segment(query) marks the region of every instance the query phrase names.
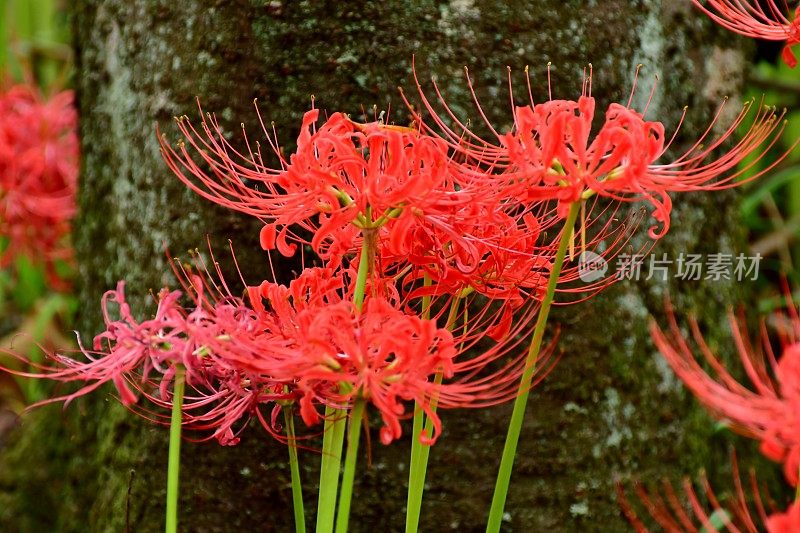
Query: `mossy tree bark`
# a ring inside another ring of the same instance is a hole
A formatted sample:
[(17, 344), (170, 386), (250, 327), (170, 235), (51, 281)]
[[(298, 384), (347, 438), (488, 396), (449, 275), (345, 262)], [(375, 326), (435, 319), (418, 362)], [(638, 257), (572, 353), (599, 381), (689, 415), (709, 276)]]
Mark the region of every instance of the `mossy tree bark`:
[[(551, 60), (554, 97), (574, 98), (579, 94), (584, 64), (594, 64), (594, 92), (602, 104), (627, 99), (635, 66), (641, 62), (644, 88), (635, 98), (643, 105), (654, 75), (662, 77), (648, 115), (674, 126), (685, 104), (691, 107), (684, 138), (696, 134), (724, 95), (736, 95), (745, 61), (738, 40), (714, 31), (687, 1), (571, 0), (502, 1), (488, 0), (345, 2), (216, 0), (78, 0), (73, 7), (83, 159), (81, 207), (75, 238), (80, 264), (81, 329), (88, 338), (101, 326), (98, 297), (124, 278), (130, 295), (146, 301), (148, 290), (169, 282), (165, 244), (175, 256), (204, 245), (208, 233), (221, 257), (230, 237), (250, 281), (265, 273), (265, 259), (257, 251), (257, 225), (251, 220), (217, 209), (186, 191), (160, 160), (154, 128), (157, 122), (172, 139), (171, 116), (196, 113), (195, 95), (234, 133), (241, 121), (254, 126), (253, 98), (259, 98), (263, 113), (278, 125), (284, 141), (291, 140), (313, 92), (319, 107), (360, 114), (362, 108), (393, 106), (395, 120), (405, 121), (396, 86), (410, 86), (410, 60), (414, 53), (423, 76), (436, 75), (456, 111), (475, 116), (461, 71), (468, 64), (488, 112), (502, 124), (510, 122), (506, 91), (506, 64), (519, 73), (529, 64), (540, 102), (546, 93), (545, 66)], [(662, 308), (662, 283), (623, 283), (590, 302), (557, 311), (564, 357), (552, 376), (532, 395), (508, 505), (509, 531), (619, 530), (623, 525), (611, 490), (616, 476), (660, 477), (693, 473), (710, 458), (709, 425), (691, 406), (656, 355), (645, 331), (648, 311)], [(76, 402), (65, 411), (52, 406), (27, 415), (4, 455), (0, 477), (0, 529), (42, 531), (155, 531), (162, 528), (167, 432), (140, 421), (100, 394)], [(244, 527), (289, 532), (292, 514), (286, 450), (254, 427), (237, 447), (223, 448), (214, 443), (185, 445), (180, 524), (190, 531), (234, 531)], [(476, 412), (445, 413), (443, 438), (433, 450), (422, 523), (425, 531), (480, 531), (484, 524), (510, 406)], [(405, 501), (408, 440), (388, 447), (372, 444), (370, 467), (363, 458), (355, 490), (352, 531), (400, 531)], [(732, 251), (738, 242), (729, 194), (677, 199), (673, 229), (656, 251), (676, 258), (678, 251)], [(736, 290), (732, 283), (681, 283), (670, 289), (681, 307), (694, 307), (713, 336), (724, 329), (722, 311)], [(310, 510), (319, 456), (302, 451)]]

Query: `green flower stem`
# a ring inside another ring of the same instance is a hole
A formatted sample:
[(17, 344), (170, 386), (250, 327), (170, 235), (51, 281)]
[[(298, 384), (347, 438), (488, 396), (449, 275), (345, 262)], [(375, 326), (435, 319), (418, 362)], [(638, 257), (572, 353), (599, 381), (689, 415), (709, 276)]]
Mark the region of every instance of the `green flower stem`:
[(331, 533), (333, 529), (336, 505), (341, 458), (346, 420), (344, 411), (327, 406), (325, 416), (318, 506), (316, 528), (316, 533)]
[[(406, 533), (415, 533), (418, 529), (421, 511), (427, 467), (430, 450), (430, 445), (423, 444), (420, 440), (423, 428), (429, 437), (433, 430), (433, 421), (426, 416), (419, 403), (415, 403), (415, 412), (413, 422), (411, 453), (409, 469), (409, 483), (407, 501), (406, 524), (405, 529)], [(458, 296), (452, 301), (446, 326), (448, 330), (452, 329), (456, 319), (460, 300)], [(431, 411), (436, 412), (437, 398), (432, 398), (430, 403)], [(440, 372), (436, 374), (434, 382), (438, 386), (442, 381), (442, 376)], [(426, 306), (423, 300), (423, 309), (427, 309), (430, 304)], [(424, 281), (428, 282), (427, 276)]]
[(290, 408), (283, 408), (284, 413), (289, 452), (294, 516), (296, 533), (305, 533), (306, 528), (305, 525), (304, 506), (298, 456), (296, 442), (293, 414)]
[(581, 202), (575, 202), (570, 207), (561, 235), (559, 245), (534, 330), (526, 361), (526, 368), (521, 379), (511, 418), (503, 451), (487, 525), (486, 533), (499, 533), (501, 525), (517, 447), (531, 385), (544, 334), (547, 321), (567, 249), (572, 240), (573, 233)]
[[(424, 444), (420, 441), (423, 428), (428, 436), (434, 431), (432, 418), (426, 417), (419, 404), (415, 404), (415, 409), (410, 466), (408, 495), (407, 500), (406, 525), (405, 529), (406, 533), (414, 533), (418, 530), (430, 449), (430, 445)], [(434, 380), (435, 384), (440, 384), (442, 380), (442, 373), (437, 373)], [(436, 412), (436, 398), (431, 400), (431, 409)]]
[(316, 528), (316, 533), (329, 533), (333, 531), (334, 520), (338, 488), (339, 474), (341, 463), (341, 454), (343, 446), (345, 419), (344, 411), (326, 406), (321, 466), (319, 497)]
[[(326, 406), (318, 505), (316, 528), (316, 533), (329, 533), (333, 531), (336, 508), (341, 460), (346, 422), (346, 410)], [(362, 309), (366, 290), (366, 283), (375, 251), (376, 228), (364, 228), (362, 231), (363, 241), (353, 298), (354, 304), (359, 313)], [(349, 514), (349, 500), (352, 494), (348, 494), (347, 510)], [(349, 486), (352, 491), (352, 479)], [(345, 529), (347, 525), (347, 519), (345, 519)]]
[(336, 533), (346, 533), (348, 529), (349, 518), (354, 478), (358, 453), (362, 419), (365, 405), (365, 401), (360, 397), (355, 402), (352, 408), (347, 441), (348, 441), (347, 452), (346, 454), (337, 514), (336, 521)]
[[(346, 532), (348, 526), (350, 507), (360, 433), (360, 425), (365, 405), (364, 400), (359, 398), (355, 401), (351, 411), (351, 419), (348, 437), (348, 445), (339, 501), (339, 505), (336, 520), (336, 532)], [(362, 236), (363, 240), (353, 298), (354, 305), (358, 311), (362, 311), (366, 288), (366, 283), (374, 257), (377, 233), (377, 229), (371, 227), (362, 229)], [(340, 442), (337, 457), (341, 457), (342, 442)], [(342, 423), (344, 426), (344, 416), (342, 416)], [(339, 411), (343, 415), (345, 411)]]
[(173, 402), (171, 417), (168, 459), (167, 499), (166, 508), (166, 533), (176, 533), (178, 520), (178, 496), (179, 480), (181, 433), (182, 423), (182, 411), (185, 383), (185, 369), (178, 364), (174, 379)]
[(376, 228), (367, 228), (362, 231), (363, 240), (358, 269), (356, 284), (354, 290), (353, 303), (358, 311), (362, 310), (366, 287), (366, 283), (375, 251)]
[(409, 480), (407, 498), (406, 523), (405, 528), (406, 533), (412, 533), (417, 531), (420, 517), (422, 497), (422, 489), (424, 489), (424, 471), (427, 465), (422, 465), (423, 457), (423, 446), (419, 440), (425, 424), (425, 413), (415, 401), (415, 410), (413, 420), (411, 449), (409, 471)]
[[(418, 402), (415, 402), (415, 408), (413, 420), (411, 452), (410, 458), (409, 481), (407, 499), (406, 532), (416, 531), (418, 527), (422, 497), (422, 492), (419, 487), (424, 485), (424, 468), (421, 463), (423, 447), (419, 441), (425, 422), (425, 415)], [(422, 296), (422, 318), (426, 320), (430, 317), (431, 296)], [(423, 283), (425, 287), (431, 286), (431, 278), (425, 273)], [(423, 477), (420, 481), (421, 473)]]

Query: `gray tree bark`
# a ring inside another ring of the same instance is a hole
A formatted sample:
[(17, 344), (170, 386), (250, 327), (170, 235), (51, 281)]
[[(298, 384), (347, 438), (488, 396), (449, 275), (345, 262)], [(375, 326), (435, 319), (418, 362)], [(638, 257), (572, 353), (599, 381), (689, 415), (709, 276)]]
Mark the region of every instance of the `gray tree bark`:
[[(692, 106), (682, 139), (691, 139), (724, 96), (738, 93), (745, 61), (740, 40), (715, 30), (684, 0), (556, 0), (514, 1), (484, 0), (351, 2), (224, 0), (77, 0), (73, 7), (82, 144), (81, 214), (74, 234), (80, 265), (81, 332), (88, 338), (100, 329), (99, 296), (124, 278), (130, 294), (145, 302), (148, 290), (168, 283), (164, 246), (176, 256), (203, 245), (206, 232), (221, 253), (230, 237), (251, 282), (266, 274), (253, 220), (215, 208), (186, 190), (161, 162), (154, 130), (157, 122), (174, 138), (171, 116), (195, 113), (195, 95), (235, 133), (240, 122), (255, 126), (252, 99), (258, 97), (265, 115), (276, 122), (284, 141), (291, 140), (313, 93), (319, 107), (360, 114), (362, 108), (403, 108), (395, 87), (410, 86), (410, 60), (414, 53), (423, 76), (436, 75), (455, 108), (474, 115), (460, 69), (468, 64), (490, 114), (501, 124), (510, 118), (505, 90), (506, 64), (520, 73), (530, 64), (535, 88), (544, 95), (546, 62), (552, 61), (554, 97), (573, 99), (579, 95), (584, 64), (594, 63), (594, 92), (602, 105), (627, 99), (635, 66), (643, 62), (641, 104), (656, 73), (661, 79), (648, 116), (674, 125), (684, 105)], [(508, 531), (610, 531), (624, 528), (613, 494), (613, 479), (637, 475), (646, 478), (692, 474), (716, 457), (707, 418), (695, 411), (655, 353), (646, 331), (648, 311), (662, 308), (662, 290), (657, 283), (622, 283), (586, 304), (560, 309), (554, 320), (562, 325), (563, 360), (530, 401), (508, 505)], [(0, 463), (0, 530), (33, 531), (157, 531), (163, 527), (167, 430), (148, 426), (99, 392), (62, 410), (55, 405), (27, 415)], [(291, 499), (285, 449), (254, 426), (237, 447), (185, 443), (179, 519), (185, 531), (291, 530)], [(484, 524), (511, 406), (486, 410), (444, 413), (444, 435), (433, 450), (422, 522), (424, 531), (481, 531)], [(373, 440), (370, 466), (361, 458), (351, 523), (353, 531), (400, 531), (403, 524), (409, 440), (386, 447)], [(655, 251), (732, 251), (738, 241), (729, 195), (693, 196), (676, 200), (673, 229)], [(732, 284), (683, 283), (670, 289), (681, 307), (694, 307), (713, 336), (724, 332), (722, 311), (736, 290)], [(313, 510), (319, 455), (301, 451), (308, 509)]]

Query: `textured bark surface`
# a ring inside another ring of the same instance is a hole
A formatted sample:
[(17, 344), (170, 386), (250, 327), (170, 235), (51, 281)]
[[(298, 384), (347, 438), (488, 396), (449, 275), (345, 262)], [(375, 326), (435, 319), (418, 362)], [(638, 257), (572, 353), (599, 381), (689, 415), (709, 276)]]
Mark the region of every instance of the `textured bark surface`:
[[(460, 69), (468, 64), (490, 115), (507, 127), (506, 64), (521, 70), (529, 64), (540, 101), (546, 88), (545, 65), (552, 60), (554, 97), (577, 98), (584, 63), (594, 63), (594, 92), (602, 105), (627, 98), (636, 63), (643, 63), (644, 89), (635, 96), (640, 105), (646, 101), (654, 73), (662, 77), (649, 116), (674, 125), (684, 105), (691, 106), (685, 138), (695, 134), (724, 95), (737, 93), (744, 64), (739, 40), (712, 30), (684, 1), (576, 0), (371, 2), (131, 0), (79, 0), (73, 8), (78, 64), (77, 76), (84, 158), (76, 242), (80, 263), (81, 331), (90, 336), (101, 326), (98, 297), (123, 277), (132, 296), (144, 303), (148, 290), (168, 282), (164, 245), (177, 255), (204, 244), (208, 232), (221, 256), (230, 237), (251, 282), (264, 272), (264, 257), (256, 252), (257, 226), (249, 219), (214, 208), (185, 190), (160, 161), (153, 127), (157, 122), (173, 139), (172, 115), (195, 114), (195, 95), (234, 133), (242, 121), (255, 133), (252, 99), (258, 97), (265, 115), (291, 140), (313, 92), (319, 107), (360, 114), (362, 107), (401, 108), (396, 86), (409, 86), (410, 58), (415, 53), (423, 75), (436, 74), (455, 109), (474, 116)], [(613, 495), (613, 479), (636, 474), (646, 478), (694, 473), (715, 453), (708, 419), (696, 413), (652, 348), (646, 333), (648, 311), (662, 308), (662, 283), (623, 283), (587, 304), (559, 309), (564, 357), (556, 371), (531, 398), (508, 506), (508, 531), (609, 531), (623, 528)], [(52, 406), (27, 415), (0, 462), (0, 529), (10, 531), (122, 531), (158, 531), (163, 525), (167, 431), (139, 421), (101, 393), (62, 409)], [(254, 426), (236, 448), (223, 448), (214, 443), (185, 444), (180, 520), (186, 531), (291, 530), (290, 489), (285, 449)], [(510, 406), (483, 411), (444, 414), (444, 436), (433, 451), (423, 521), (425, 531), (481, 531), (484, 524)], [(370, 465), (362, 458), (351, 523), (353, 531), (400, 531), (404, 514), (408, 440), (384, 448), (373, 438)], [(676, 201), (673, 229), (655, 252), (731, 252), (737, 249), (730, 195), (684, 197)], [(722, 310), (736, 292), (732, 283), (681, 283), (670, 288), (680, 307), (696, 309), (712, 338), (724, 335)], [(318, 455), (302, 451), (308, 510), (313, 510)]]

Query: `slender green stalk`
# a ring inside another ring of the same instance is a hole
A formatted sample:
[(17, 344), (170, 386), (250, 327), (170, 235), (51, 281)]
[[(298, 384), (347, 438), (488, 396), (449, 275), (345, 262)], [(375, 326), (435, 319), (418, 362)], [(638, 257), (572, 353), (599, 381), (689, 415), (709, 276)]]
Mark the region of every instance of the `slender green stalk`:
[[(415, 412), (413, 422), (411, 452), (409, 468), (409, 483), (407, 500), (406, 524), (405, 529), (406, 533), (415, 533), (418, 529), (421, 511), (427, 467), (430, 451), (430, 445), (423, 444), (420, 440), (423, 428), (429, 437), (433, 430), (433, 421), (426, 416), (419, 403), (415, 403)], [(452, 301), (447, 322), (447, 329), (451, 329), (454, 324), (460, 301), (458, 297)], [(441, 372), (435, 375), (435, 385), (441, 384), (442, 378)], [(437, 402), (436, 397), (431, 402), (431, 408), (435, 413)], [(423, 310), (428, 308), (423, 301)], [(424, 319), (428, 317), (423, 314)]]
[(407, 499), (406, 522), (405, 531), (408, 533), (416, 532), (418, 528), (425, 477), (424, 474), (427, 465), (423, 465), (423, 448), (425, 448), (419, 440), (425, 424), (425, 414), (418, 403), (415, 403), (415, 411), (413, 420), (411, 450), (409, 469), (409, 479)]
[(365, 406), (365, 402), (361, 397), (355, 401), (351, 412), (351, 416), (348, 434), (348, 443), (338, 507), (336, 522), (336, 533), (346, 533), (348, 529), (349, 518), (352, 496), (352, 492), (358, 452), (361, 429), (361, 424)]
[[(424, 473), (427, 465), (423, 465), (423, 447), (419, 439), (425, 424), (425, 414), (416, 401), (413, 421), (411, 451), (409, 467), (409, 481), (407, 498), (406, 529), (407, 533), (416, 531), (418, 527), (422, 497), (421, 485), (424, 489)], [(430, 316), (431, 296), (422, 296), (422, 318), (427, 320)], [(425, 287), (431, 286), (431, 278), (425, 273), (423, 283)]]
[[(318, 506), (316, 529), (316, 533), (329, 533), (333, 530), (336, 507), (341, 459), (346, 422), (346, 411), (327, 406), (326, 410), (323, 443)], [(357, 310), (361, 311), (365, 295), (366, 285), (371, 263), (374, 257), (376, 232), (375, 228), (365, 228), (362, 233), (363, 241), (356, 282), (354, 289), (353, 301)], [(352, 494), (348, 494), (347, 510), (349, 515), (349, 499)], [(352, 479), (349, 486), (352, 491)], [(345, 518), (345, 529), (347, 523)]]
[(357, 310), (361, 312), (365, 295), (366, 283), (369, 273), (370, 267), (375, 251), (375, 246), (376, 230), (373, 228), (369, 228), (362, 231), (363, 240), (358, 269), (356, 284), (354, 290), (353, 302)]
[(336, 506), (341, 458), (346, 422), (344, 411), (326, 406), (322, 453), (319, 495), (316, 528), (316, 533), (331, 533), (333, 529)]
[[(427, 444), (423, 444), (420, 440), (423, 429), (428, 436), (432, 435), (434, 428), (433, 419), (426, 416), (418, 404), (415, 404), (417, 410), (415, 414), (412, 441), (412, 446), (407, 503), (406, 524), (405, 529), (406, 533), (414, 533), (418, 531), (428, 463), (431, 446)], [(438, 372), (433, 380), (436, 385), (441, 384), (442, 374)], [(431, 411), (436, 412), (437, 400), (433, 398), (430, 405)]]
[(173, 402), (171, 418), (169, 442), (166, 517), (165, 533), (176, 533), (178, 520), (178, 496), (179, 480), (181, 433), (182, 423), (182, 411), (185, 383), (185, 369), (178, 364), (174, 379)]
[(285, 408), (284, 413), (289, 452), (294, 516), (296, 533), (306, 533), (302, 487), (300, 476), (298, 455), (297, 451), (295, 433), (293, 414), (291, 409)]
[(559, 245), (538, 316), (526, 361), (526, 368), (521, 379), (510, 422), (500, 464), (487, 526), (486, 533), (498, 533), (500, 529), (517, 447), (531, 385), (544, 334), (548, 316), (553, 300), (555, 291), (568, 247), (571, 242), (575, 223), (580, 209), (580, 201), (571, 205), (561, 235)]

